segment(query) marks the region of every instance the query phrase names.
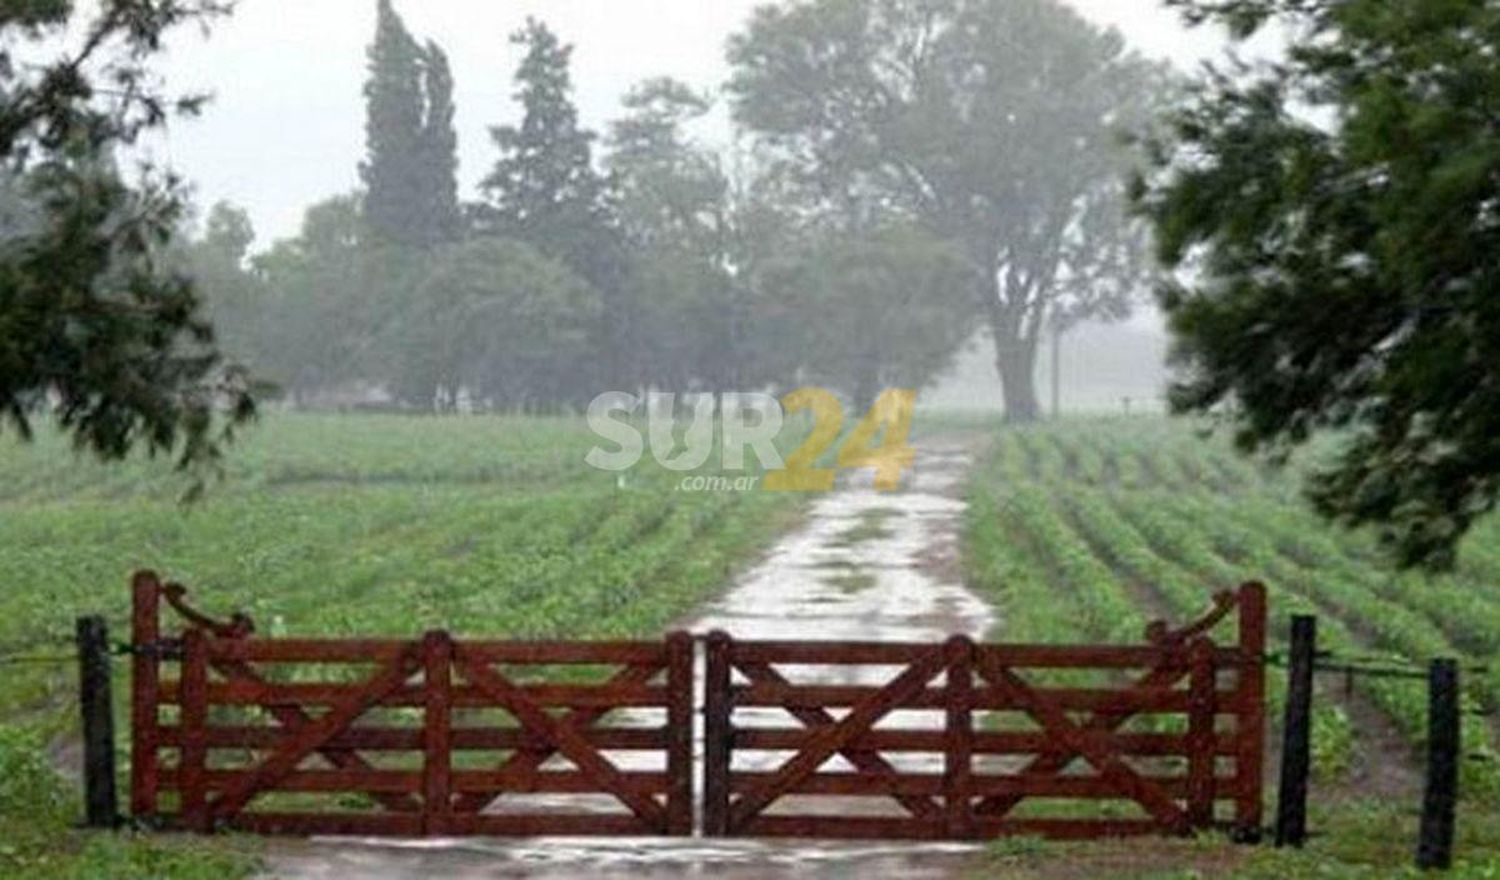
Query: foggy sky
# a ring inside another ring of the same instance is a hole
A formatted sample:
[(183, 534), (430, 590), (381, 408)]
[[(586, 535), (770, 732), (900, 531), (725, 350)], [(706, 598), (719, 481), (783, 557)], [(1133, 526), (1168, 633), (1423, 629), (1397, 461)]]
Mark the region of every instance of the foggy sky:
[[(224, 198), (250, 211), (258, 236), (256, 249), (297, 232), (303, 210), (315, 201), (353, 189), (358, 184), (357, 165), (364, 152), (362, 85), (365, 77), (365, 50), (373, 35), (375, 0), (241, 0), (233, 18), (220, 21), (206, 41), (195, 33), (177, 37), (163, 69), (173, 91), (207, 91), (216, 96), (200, 119), (175, 123), (158, 155), (196, 185), (196, 202), (202, 207)], [(575, 95), (585, 124), (600, 131), (621, 113), (618, 100), (631, 85), (649, 76), (671, 75), (699, 88), (717, 87), (728, 75), (723, 46), (760, 0), (394, 0), (416, 37), (437, 40), (450, 55), (457, 83), (462, 195), (467, 198), (495, 160), (488, 127), (516, 119), (511, 77), (520, 54), (507, 38), (530, 14), (544, 19), (574, 46)], [(1218, 53), (1223, 41), (1212, 32), (1187, 30), (1155, 0), (1069, 0), (1093, 21), (1118, 27), (1131, 45), (1148, 55), (1170, 59), (1187, 68)], [(704, 136), (726, 141), (728, 126), (722, 119)]]

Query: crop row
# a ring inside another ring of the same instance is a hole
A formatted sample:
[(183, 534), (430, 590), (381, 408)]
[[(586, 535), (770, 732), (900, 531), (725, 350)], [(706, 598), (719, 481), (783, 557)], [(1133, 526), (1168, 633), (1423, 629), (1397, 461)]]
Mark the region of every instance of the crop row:
[[(1280, 552), (1264, 530), (1262, 520), (1240, 521), (1229, 505), (1216, 505), (1201, 498), (1159, 498), (1153, 503), (1173, 516), (1170, 528), (1204, 541), (1225, 560), (1266, 580), (1277, 591), (1272, 600), (1283, 613), (1312, 613), (1320, 616), (1320, 641), (1324, 648), (1347, 655), (1361, 655), (1376, 650), (1411, 659), (1454, 655), (1454, 649), (1435, 628), (1418, 614), (1381, 599), (1360, 584), (1323, 571), (1308, 572)], [(1385, 679), (1361, 679), (1360, 688), (1415, 746), (1426, 738), (1427, 701), (1423, 688), (1410, 682)], [(1464, 766), (1468, 791), (1490, 797), (1500, 792), (1500, 779), (1492, 762), (1470, 762)], [(1491, 739), (1482, 717), (1467, 715), (1465, 738), (1479, 752)], [(1483, 686), (1469, 688), (1476, 696), (1482, 694)]]
[[(1092, 637), (1138, 639), (1141, 603), (1181, 620), (1197, 615), (1213, 592), (1252, 578), (1268, 582), (1275, 620), (1296, 612), (1320, 615), (1323, 646), (1346, 655), (1380, 653), (1413, 660), (1467, 653), (1477, 660), (1492, 661), (1500, 636), (1497, 594), (1490, 588), (1461, 589), (1459, 580), (1393, 574), (1382, 568), (1365, 536), (1338, 532), (1301, 507), (1294, 483), (1233, 457), (1222, 444), (1206, 442), (1191, 432), (1164, 428), (1157, 424), (1087, 423), (1005, 433), (997, 440), (987, 480), (997, 508), (988, 527), (1005, 531), (1001, 537), (1075, 602), (1079, 623)], [(1358, 690), (1416, 746), (1426, 737), (1426, 704), (1423, 689), (1410, 681), (1362, 680)], [(1346, 764), (1353, 731), (1347, 714), (1334, 701), (1321, 701), (1316, 724), (1324, 769)], [(1469, 792), (1488, 796), (1500, 795), (1500, 776), (1492, 763), (1472, 762), (1464, 767)], [(1500, 705), (1500, 674), (1469, 679), (1467, 689), (1476, 704)], [(1492, 738), (1485, 720), (1473, 715), (1466, 722), (1466, 742), (1483, 752)], [(1272, 700), (1281, 701), (1281, 684), (1272, 683)]]

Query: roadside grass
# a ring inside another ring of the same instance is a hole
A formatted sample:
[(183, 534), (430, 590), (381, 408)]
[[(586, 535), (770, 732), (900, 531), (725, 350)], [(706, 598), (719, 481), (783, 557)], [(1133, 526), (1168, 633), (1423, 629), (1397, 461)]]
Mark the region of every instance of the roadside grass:
[(174, 880), (222, 880), (249, 875), (258, 865), (250, 842), (216, 838), (210, 842), (172, 836), (85, 832), (74, 829), (81, 812), (75, 786), (68, 783), (47, 760), (43, 742), (34, 733), (0, 725), (0, 878), (58, 878), (64, 880), (152, 880), (159, 877)]
[[(1205, 880), (1397, 880), (1431, 876), (1414, 868), (1418, 818), (1413, 812), (1386, 805), (1369, 804), (1314, 807), (1309, 822), (1316, 833), (1303, 850), (1277, 849), (1269, 845), (1237, 846), (1215, 835), (1189, 840), (1132, 840), (1086, 843), (1054, 843), (1028, 838), (1001, 840), (990, 845), (968, 874), (972, 880)], [(1457, 848), (1460, 856), (1449, 876), (1466, 880), (1500, 879), (1500, 813), (1474, 812), (1462, 824)]]

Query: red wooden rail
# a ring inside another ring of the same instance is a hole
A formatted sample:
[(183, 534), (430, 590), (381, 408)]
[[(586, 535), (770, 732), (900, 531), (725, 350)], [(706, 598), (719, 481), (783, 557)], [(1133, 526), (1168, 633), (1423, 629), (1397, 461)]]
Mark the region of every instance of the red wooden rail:
[[(579, 834), (686, 835), (694, 833), (694, 638), (678, 632), (659, 642), (571, 643), (468, 642), (435, 631), (418, 640), (257, 639), (248, 617), (219, 623), (187, 607), (183, 589), (143, 572), (133, 582), (132, 814), (146, 824), (204, 832), (227, 828), (263, 833), (417, 836)], [(1250, 837), (1261, 825), (1264, 700), (1265, 593), (1251, 585), (1220, 597), (1212, 614), (1180, 631), (1154, 625), (1141, 647), (978, 645), (960, 636), (938, 645), (738, 641), (720, 632), (706, 638), (703, 702), (704, 778), (701, 831), (709, 835), (974, 839), (1014, 833), (1090, 837), (1228, 827)], [(1125, 801), (1139, 816), (1057, 817), (1026, 810), (1036, 800)], [(1209, 632), (1238, 610), (1240, 638), (1231, 648), (1210, 642)], [(186, 622), (179, 636), (163, 638), (159, 613), (165, 600)], [(517, 795), (597, 795), (585, 810), (574, 799), (535, 806)], [(798, 683), (797, 668), (835, 668), (831, 677)], [(608, 668), (609, 675), (566, 673), (567, 667)], [(890, 721), (915, 712), (924, 723), (902, 727)], [(876, 804), (851, 811), (850, 798)]]

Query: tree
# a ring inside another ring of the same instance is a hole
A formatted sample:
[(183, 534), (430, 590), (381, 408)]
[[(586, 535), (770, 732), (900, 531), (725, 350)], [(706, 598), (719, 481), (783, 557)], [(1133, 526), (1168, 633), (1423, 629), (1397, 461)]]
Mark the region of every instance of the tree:
[(429, 41), (424, 52), (424, 89), (426, 97), (426, 110), (422, 135), (422, 167), (426, 190), (425, 206), (431, 214), (423, 221), (432, 231), (432, 240), (436, 242), (450, 242), (461, 236), (463, 229), (457, 182), (458, 162), (458, 139), (455, 127), (454, 81), (447, 55), (436, 42)]
[[(637, 376), (645, 385), (682, 392), (704, 386), (717, 390), (734, 387), (745, 358), (743, 286), (735, 276), (731, 247), (734, 235), (730, 185), (716, 154), (691, 142), (683, 129), (712, 110), (712, 100), (675, 80), (659, 77), (633, 87), (623, 102), (628, 114), (611, 125), (607, 167), (614, 181), (621, 231), (629, 245), (628, 296), (636, 324), (656, 330), (640, 341), (637, 358)], [(676, 332), (679, 327), (692, 327), (692, 333)]]
[(462, 394), (494, 407), (546, 411), (566, 399), (579, 363), (586, 358), (598, 312), (597, 292), (563, 265), (523, 243), (480, 237), (442, 249), (419, 289), (414, 308), (400, 326), (400, 339), (388, 350), (403, 362), (402, 373), (436, 389), (437, 408), (455, 408)]
[[(512, 35), (512, 42), (527, 49), (517, 73), (515, 98), (523, 106), (522, 124), (494, 127), (491, 133), (502, 155), (482, 185), (490, 201), (480, 213), (481, 229), (488, 234), (523, 241), (570, 267), (598, 289), (605, 305), (594, 334), (598, 359), (593, 371), (595, 378), (633, 383), (631, 310), (622, 298), (623, 253), (614, 221), (608, 182), (593, 166), (594, 134), (580, 126), (571, 95), (571, 46), (564, 45), (544, 23), (529, 18), (525, 28)], [(573, 396), (582, 403), (597, 392), (586, 379), (574, 389)]]
[(1008, 418), (1027, 421), (1040, 415), (1034, 377), (1040, 338), (1050, 323), (1062, 317), (1121, 316), (1140, 285), (1147, 247), (1138, 227), (1127, 220), (1124, 184), (1129, 158), (1120, 137), (1160, 92), (1161, 72), (1126, 53), (1118, 33), (1100, 31), (1054, 0), (807, 0), (758, 9), (747, 30), (730, 41), (734, 116), (776, 152), (819, 211), (840, 217), (852, 233), (902, 215), (920, 219), (936, 234), (958, 244), (969, 263), (975, 299), (995, 338)]
[(376, 243), (428, 249), (458, 234), (456, 135), (453, 128), (453, 81), (447, 57), (434, 42), (422, 47), (407, 29), (390, 0), (377, 0), (377, 32), (368, 54), (369, 78), (365, 87), (367, 159), (359, 167), (365, 191), (362, 211)]
[(389, 358), (377, 358), (372, 351), (376, 339), (401, 310), (409, 307), (411, 283), (422, 270), (423, 261), (387, 248), (370, 247), (359, 195), (345, 195), (316, 204), (306, 211), (299, 237), (278, 243), (253, 259), (254, 270), (267, 292), (258, 367), (295, 401), (346, 382), (367, 377), (386, 378), (391, 368)]
[[(0, 413), (21, 436), (29, 437), (37, 414), (52, 416), (82, 446), (107, 459), (120, 459), (139, 446), (152, 455), (175, 455), (181, 468), (196, 469), (215, 461), (235, 428), (254, 416), (252, 389), (244, 371), (223, 361), (190, 279), (170, 266), (169, 246), (185, 205), (176, 178), (148, 169), (128, 181), (113, 159), (116, 150), (163, 126), (171, 117), (196, 113), (202, 98), (171, 99), (162, 92), (149, 64), (167, 32), (184, 23), (206, 23), (226, 10), (210, 0), (103, 0), (81, 12), (66, 2), (7, 3), (0, 11), (0, 157), (13, 205), (0, 247)], [(20, 64), (15, 56), (43, 44), (52, 62)]]
[(900, 224), (852, 236), (846, 233), (806, 230), (803, 244), (787, 262), (779, 286), (789, 310), (799, 317), (794, 337), (802, 366), (817, 382), (847, 391), (856, 412), (866, 412), (885, 388), (923, 388), (945, 368), (972, 329), (968, 270), (959, 251), (920, 228)]
[(501, 155), (490, 175), (481, 184), (492, 200), (492, 219), (502, 228), (520, 232), (533, 239), (548, 239), (553, 249), (571, 250), (583, 246), (575, 234), (600, 222), (606, 185), (593, 166), (592, 153), (595, 134), (581, 127), (572, 99), (571, 66), (572, 46), (564, 45), (544, 23), (529, 18), (525, 27), (511, 36), (511, 42), (527, 50), (516, 76), (515, 99), (523, 106), (522, 124), (493, 127), (492, 135)]
[(269, 302), (264, 287), (248, 267), (250, 248), (256, 237), (250, 218), (244, 210), (226, 202), (213, 205), (205, 221), (201, 237), (187, 243), (185, 251), (186, 267), (202, 297), (223, 349), (237, 361), (257, 366), (268, 359), (261, 347), (266, 340), (265, 324), (269, 316)]
[(367, 160), (359, 168), (365, 188), (364, 215), (371, 231), (394, 242), (420, 240), (423, 231), (413, 228), (414, 207), (422, 202), (427, 181), (422, 180), (421, 162), (424, 103), (420, 49), (389, 0), (377, 0), (377, 33), (368, 53), (369, 79), (365, 87)]
[(702, 251), (722, 238), (722, 224), (729, 185), (716, 154), (688, 141), (684, 128), (708, 114), (713, 108), (713, 100), (672, 78), (657, 78), (642, 82), (629, 91), (622, 102), (628, 114), (611, 125), (607, 166), (614, 178), (623, 225), (633, 244), (682, 246)]
[(1157, 168), (1139, 187), (1140, 206), (1157, 228), (1163, 261), (1183, 272), (1161, 292), (1185, 378), (1174, 388), (1173, 403), (1180, 412), (1223, 412), (1242, 448), (1285, 456), (1319, 432), (1336, 431), (1343, 439), (1339, 454), (1316, 471), (1308, 488), (1320, 511), (1354, 526), (1374, 524), (1401, 564), (1449, 567), (1462, 537), (1477, 518), (1494, 508), (1500, 488), (1500, 229), (1500, 136), (1492, 99), (1500, 90), (1500, 10), (1493, 3), (1386, 0), (1310, 3), (1297, 0), (1173, 1), (1193, 21), (1225, 22), (1243, 40), (1274, 20), (1293, 38), (1285, 60), (1275, 65), (1240, 64), (1211, 72), (1170, 118), (1173, 137), (1158, 145)]

